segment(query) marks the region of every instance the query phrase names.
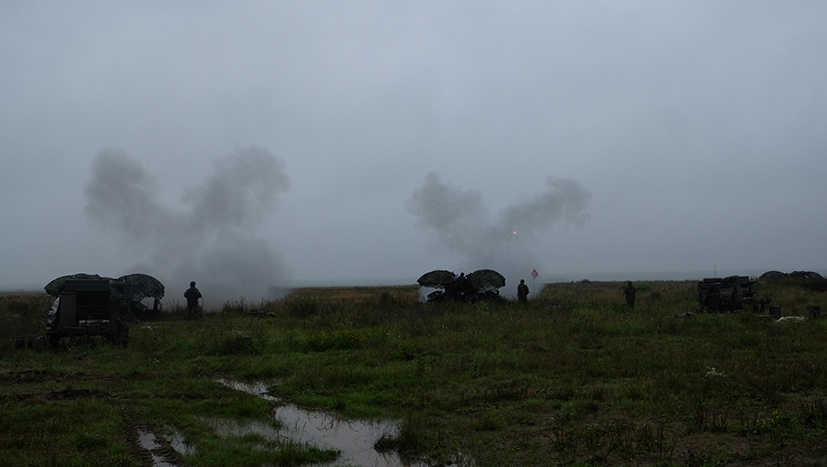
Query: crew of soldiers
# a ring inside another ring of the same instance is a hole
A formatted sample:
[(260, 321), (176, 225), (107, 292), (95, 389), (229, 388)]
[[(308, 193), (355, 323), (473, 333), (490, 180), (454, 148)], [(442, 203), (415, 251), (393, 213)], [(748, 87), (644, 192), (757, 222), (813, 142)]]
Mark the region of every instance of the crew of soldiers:
[(453, 299), (458, 300), (467, 295), (475, 292), (475, 288), (463, 271), (455, 280), (453, 283), (447, 284), (445, 287), (446, 294)]
[[(463, 271), (454, 282), (445, 286), (446, 294), (455, 299), (459, 299), (468, 294), (474, 292), (474, 288)], [(185, 291), (184, 296), (187, 301), (187, 318), (200, 317), (201, 309), (198, 301), (202, 298), (202, 294), (196, 287), (196, 282), (192, 281), (189, 288)], [(627, 281), (627, 285), (623, 290), (627, 305), (631, 308), (635, 308), (636, 289), (631, 281)], [(527, 302), (527, 298), (529, 294), (529, 289), (523, 278), (517, 286), (517, 294), (518, 302)]]

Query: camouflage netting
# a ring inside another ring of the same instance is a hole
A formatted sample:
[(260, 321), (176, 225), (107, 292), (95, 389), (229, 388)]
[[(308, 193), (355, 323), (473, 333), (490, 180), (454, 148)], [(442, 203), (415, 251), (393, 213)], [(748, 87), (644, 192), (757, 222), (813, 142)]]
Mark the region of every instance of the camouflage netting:
[[(466, 276), (471, 285), (478, 291), (495, 290), (505, 286), (506, 279), (499, 272), (489, 269), (483, 269), (472, 272)], [(435, 288), (444, 288), (457, 280), (458, 276), (451, 271), (443, 270), (434, 270), (421, 276), (416, 282), (421, 286)]]
[(116, 280), (125, 282), (124, 295), (136, 301), (140, 301), (145, 298), (150, 297), (159, 299), (163, 298), (165, 290), (164, 285), (158, 279), (146, 274), (136, 273), (123, 276)]
[(108, 279), (95, 274), (76, 273), (78, 274), (67, 275), (56, 278), (47, 284), (44, 289), (48, 294), (54, 297), (59, 297), (61, 288), (66, 280), (77, 279)]
[(417, 281), (420, 286), (435, 288), (443, 288), (447, 285), (452, 283), (457, 279), (457, 275), (450, 271), (444, 270), (435, 270), (422, 275)]
[(818, 273), (810, 271), (794, 271), (790, 273), (785, 273), (773, 270), (774, 271), (768, 271), (761, 275), (759, 279), (774, 281), (772, 280), (795, 279), (818, 280), (824, 280), (824, 277)]
[(489, 269), (483, 269), (472, 272), (468, 275), (468, 279), (476, 289), (481, 291), (488, 290), (495, 290), (505, 286), (506, 279), (499, 272)]
[(78, 274), (67, 275), (56, 278), (47, 284), (44, 289), (48, 294), (55, 297), (59, 297), (61, 288), (66, 280), (77, 279), (88, 279), (109, 280), (113, 291), (127, 299), (139, 302), (145, 298), (150, 297), (160, 299), (164, 296), (164, 286), (160, 281), (150, 275), (138, 273), (126, 275), (116, 279), (100, 276), (95, 274), (77, 273)]

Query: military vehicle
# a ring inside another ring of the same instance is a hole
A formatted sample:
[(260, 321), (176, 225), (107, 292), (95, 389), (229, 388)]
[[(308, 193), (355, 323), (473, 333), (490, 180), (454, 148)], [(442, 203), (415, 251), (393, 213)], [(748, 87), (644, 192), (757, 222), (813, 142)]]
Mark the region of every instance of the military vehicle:
[(706, 278), (698, 282), (698, 295), (700, 308), (712, 311), (735, 311), (740, 310), (745, 306), (752, 306), (754, 311), (763, 311), (765, 305), (770, 303), (770, 299), (756, 297), (752, 287), (756, 283), (747, 276), (734, 275), (723, 278)]
[(154, 296), (156, 312), (165, 287), (156, 279), (144, 274), (132, 274), (115, 279), (86, 274), (75, 274), (57, 278), (44, 287), (47, 293), (57, 298), (47, 314), (46, 327), (46, 337), (52, 347), (56, 347), (61, 338), (82, 336), (91, 342), (91, 337), (100, 336), (114, 345), (127, 346), (129, 334), (129, 319), (135, 320), (133, 312), (145, 312), (148, 308), (140, 302), (145, 298)]
[(125, 317), (126, 307), (112, 292), (112, 285), (108, 279), (71, 279), (64, 282), (58, 296), (48, 314), (46, 330), (47, 338), (51, 346), (56, 347), (61, 337), (83, 336), (87, 338), (94, 336), (102, 336), (111, 343), (124, 346), (128, 344), (128, 324)]
[(481, 269), (466, 275), (462, 272), (459, 276), (452, 272), (445, 270), (434, 270), (423, 275), (416, 281), (421, 287), (441, 289), (427, 294), (427, 302), (433, 302), (454, 301), (458, 302), (471, 303), (482, 300), (493, 301), (505, 301), (505, 298), (501, 297), (498, 289), (505, 286), (505, 278), (499, 273), (490, 269)]

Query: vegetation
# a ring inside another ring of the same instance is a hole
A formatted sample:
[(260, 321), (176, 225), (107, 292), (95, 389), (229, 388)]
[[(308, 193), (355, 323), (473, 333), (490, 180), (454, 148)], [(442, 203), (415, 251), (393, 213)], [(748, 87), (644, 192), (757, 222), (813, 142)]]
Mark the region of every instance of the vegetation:
[(698, 313), (696, 283), (656, 281), (637, 284), (637, 308), (626, 307), (622, 283), (590, 282), (550, 284), (526, 304), (427, 304), (420, 301), (417, 287), (298, 289), (283, 300), (260, 304), (232, 303), (198, 321), (186, 321), (182, 310), (174, 310), (155, 320), (132, 324), (128, 349), (76, 342), (45, 352), (15, 348), (15, 336), (38, 334), (51, 298), (42, 294), (0, 296), (0, 465), (140, 465), (145, 462), (135, 433), (149, 431), (189, 440), (196, 448), (176, 455), (186, 465), (296, 465), (334, 461), (337, 453), (291, 442), (275, 443), (252, 434), (235, 436), (215, 429), (216, 419), (274, 424), (272, 402), (220, 385), (221, 378), (264, 383), (273, 395), (301, 406), (327, 411), (340, 417), (398, 421), (399, 431), (378, 439), (377, 449), (399, 451), (405, 458), (474, 465), (820, 465), (827, 456), (827, 347), (827, 319), (812, 319), (807, 309), (827, 303), (823, 289), (792, 282), (760, 282), (756, 293), (771, 297), (785, 315), (798, 315), (807, 319), (777, 322), (765, 312)]

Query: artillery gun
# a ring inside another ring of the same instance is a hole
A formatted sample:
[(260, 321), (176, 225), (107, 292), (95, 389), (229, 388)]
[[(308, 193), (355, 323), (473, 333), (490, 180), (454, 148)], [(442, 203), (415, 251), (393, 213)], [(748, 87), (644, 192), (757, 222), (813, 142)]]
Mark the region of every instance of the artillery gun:
[(439, 289), (427, 295), (427, 302), (436, 302), (453, 301), (465, 303), (473, 303), (479, 301), (505, 301), (505, 298), (501, 297), (498, 289), (505, 286), (505, 278), (499, 273), (490, 269), (481, 269), (466, 275), (462, 272), (459, 276), (452, 272), (445, 270), (434, 270), (423, 275), (416, 281), (420, 286), (425, 287)]
[(756, 297), (752, 287), (756, 283), (747, 276), (734, 275), (723, 278), (706, 278), (698, 282), (698, 297), (700, 306), (711, 311), (735, 311), (740, 310), (745, 306), (752, 306), (754, 311), (763, 311), (765, 305), (770, 303), (770, 299)]

